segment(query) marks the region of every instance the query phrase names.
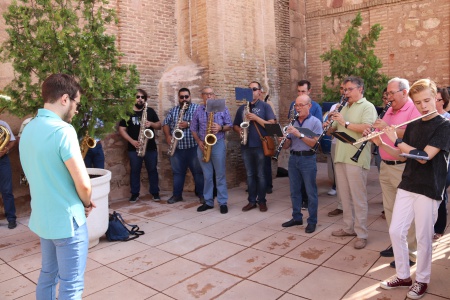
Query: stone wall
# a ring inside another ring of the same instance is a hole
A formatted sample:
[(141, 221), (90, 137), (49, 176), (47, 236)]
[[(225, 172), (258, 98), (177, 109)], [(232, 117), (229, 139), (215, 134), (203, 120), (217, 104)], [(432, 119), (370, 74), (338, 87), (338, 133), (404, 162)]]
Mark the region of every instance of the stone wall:
[(323, 82), (323, 76), (329, 73), (328, 65), (321, 62), (320, 55), (330, 49), (330, 45), (338, 45), (345, 34), (351, 20), (360, 12), (363, 19), (362, 32), (367, 33), (370, 27), (378, 22), (383, 28), (374, 53), (384, 62), (381, 71), (391, 77), (397, 76), (406, 78), (411, 82), (421, 78), (430, 78), (440, 85), (450, 85), (450, 67), (449, 63), (450, 53), (449, 43), (450, 25), (449, 20), (450, 2), (446, 0), (426, 0), (420, 1), (398, 0), (312, 0), (307, 2), (306, 9), (307, 45), (307, 77), (311, 80), (313, 87), (313, 98), (321, 100), (320, 89)]

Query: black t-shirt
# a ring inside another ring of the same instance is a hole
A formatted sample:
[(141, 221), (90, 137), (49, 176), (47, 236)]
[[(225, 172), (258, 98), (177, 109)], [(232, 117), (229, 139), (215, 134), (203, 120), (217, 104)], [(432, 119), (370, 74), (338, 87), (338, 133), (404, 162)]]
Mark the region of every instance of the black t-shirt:
[[(140, 121), (142, 117), (142, 111), (135, 111), (130, 115), (130, 119), (127, 122), (122, 119), (119, 124), (120, 127), (126, 127), (128, 135), (134, 140), (138, 140), (140, 129)], [(151, 122), (158, 122), (159, 119), (156, 113), (152, 108), (148, 107), (147, 110), (147, 120)], [(146, 151), (151, 151), (157, 149), (156, 145), (155, 138), (148, 140)], [(128, 143), (128, 151), (136, 151), (136, 148), (130, 143)], [(152, 130), (154, 134), (155, 133), (152, 127), (148, 129)]]
[(432, 119), (427, 121), (418, 120), (407, 125), (404, 136), (403, 141), (409, 145), (423, 151), (427, 144), (442, 150), (432, 159), (423, 164), (414, 159), (407, 159), (406, 165), (402, 176), (402, 180), (398, 187), (407, 191), (423, 195), (432, 199), (439, 200), (443, 200), (443, 195), (445, 191), (445, 184), (446, 180), (450, 146), (450, 122), (441, 116), (437, 116)]

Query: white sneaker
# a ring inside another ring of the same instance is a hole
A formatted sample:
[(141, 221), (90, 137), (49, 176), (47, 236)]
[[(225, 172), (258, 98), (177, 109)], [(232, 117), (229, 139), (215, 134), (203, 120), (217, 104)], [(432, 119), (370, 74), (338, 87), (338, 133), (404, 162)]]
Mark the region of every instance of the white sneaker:
[(327, 193), (328, 195), (333, 196), (337, 195), (337, 193), (335, 189), (330, 189)]

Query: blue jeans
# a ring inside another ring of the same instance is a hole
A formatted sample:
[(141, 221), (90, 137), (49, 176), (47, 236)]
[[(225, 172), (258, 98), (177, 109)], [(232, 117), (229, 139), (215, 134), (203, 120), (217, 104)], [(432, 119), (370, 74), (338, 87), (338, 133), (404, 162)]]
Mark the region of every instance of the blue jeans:
[(104, 169), (105, 158), (101, 142), (97, 142), (96, 147), (88, 149), (87, 153), (84, 159), (85, 164), (87, 168), (97, 168)]
[(170, 157), (170, 161), (173, 172), (173, 196), (182, 196), (185, 179), (188, 167), (193, 176), (195, 184), (195, 192), (198, 197), (203, 197), (204, 182), (203, 175), (197, 155), (197, 147), (198, 146), (186, 149), (176, 149), (174, 155)]
[(272, 159), (271, 157), (265, 156), (265, 172), (266, 186), (267, 188), (271, 188), (273, 187), (272, 178)]
[(214, 188), (213, 175), (215, 169), (215, 175), (217, 187), (217, 200), (220, 205), (226, 205), (228, 198), (227, 186), (226, 177), (226, 149), (224, 140), (220, 138), (214, 146), (212, 146), (211, 153), (210, 161), (207, 163), (203, 162), (203, 152), (198, 147), (197, 152), (197, 156), (201, 167), (203, 172), (204, 186), (203, 195), (205, 199), (205, 203), (210, 206), (214, 206), (213, 189)]
[(82, 294), (84, 287), (84, 274), (86, 265), (88, 250), (88, 232), (86, 223), (79, 227), (75, 221), (73, 221), (75, 232), (73, 237), (58, 239), (47, 239), (41, 238), (42, 266), (36, 289), (36, 300), (49, 300), (56, 299), (56, 286), (59, 280), (59, 300), (74, 299), (81, 299)]
[(304, 188), (308, 197), (308, 210), (309, 216), (307, 220), (307, 224), (317, 224), (318, 195), (316, 181), (317, 170), (316, 155), (308, 156), (299, 156), (291, 155), (289, 159), (288, 166), (291, 200), (293, 209), (292, 218), (297, 221), (301, 221), (303, 216), (301, 212), (302, 198), (302, 188)]
[(0, 192), (2, 195), (6, 219), (8, 220), (8, 222), (16, 220), (16, 210), (14, 201), (12, 179), (12, 171), (10, 161), (8, 155), (5, 155), (0, 158)]
[(130, 180), (131, 194), (135, 195), (139, 195), (140, 191), (140, 179), (141, 175), (142, 163), (145, 162), (145, 166), (147, 171), (149, 182), (149, 190), (150, 194), (155, 195), (159, 193), (159, 183), (157, 167), (157, 159), (158, 155), (156, 150), (146, 152), (144, 157), (138, 157), (136, 151), (128, 151), (129, 158), (130, 162)]
[(242, 154), (247, 175), (248, 197), (248, 201), (253, 204), (257, 203), (266, 203), (266, 191), (265, 168), (265, 158), (264, 153), (262, 147), (254, 147), (250, 148), (241, 148)]

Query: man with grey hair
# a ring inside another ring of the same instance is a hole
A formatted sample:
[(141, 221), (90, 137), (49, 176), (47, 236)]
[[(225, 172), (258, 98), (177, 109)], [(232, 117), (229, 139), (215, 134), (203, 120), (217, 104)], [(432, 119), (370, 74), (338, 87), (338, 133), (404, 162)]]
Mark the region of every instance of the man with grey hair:
[[(358, 161), (354, 163), (351, 159), (355, 152), (355, 149), (351, 143), (344, 143), (338, 140), (336, 147), (335, 160), (336, 184), (339, 191), (343, 209), (343, 214), (344, 228), (332, 232), (332, 235), (340, 237), (347, 236), (357, 236), (354, 245), (354, 249), (361, 249), (365, 247), (367, 243), (368, 233), (367, 225), (368, 205), (366, 184), (367, 182), (367, 176), (370, 169), (370, 157), (371, 159), (370, 147), (365, 147), (362, 151)], [(325, 122), (323, 126), (327, 126), (332, 119), (334, 122), (329, 132), (339, 131), (344, 132), (355, 139), (361, 138), (365, 130), (371, 127), (377, 117), (376, 108), (363, 96), (364, 90), (364, 83), (362, 78), (351, 76), (344, 79), (344, 91), (345, 95), (348, 99), (347, 105), (340, 112), (334, 112), (329, 121)]]
[[(372, 127), (378, 130), (382, 130), (388, 126), (400, 124), (411, 119), (418, 117), (420, 114), (411, 100), (408, 96), (409, 88), (409, 82), (405, 79), (396, 77), (389, 80), (387, 88), (388, 101), (391, 102), (391, 106), (386, 112), (383, 118), (375, 121)], [(397, 188), (401, 181), (406, 161), (398, 161), (391, 155), (380, 147), (379, 152), (382, 160), (380, 168), (379, 182), (382, 190), (383, 202), (383, 206), (388, 226), (389, 227), (391, 223), (393, 209), (397, 192)], [(414, 222), (412, 223), (407, 236), (410, 260), (410, 266), (415, 265), (417, 245)], [(391, 245), (385, 250), (381, 251), (380, 255), (386, 257), (393, 257), (394, 255)], [(406, 125), (396, 129), (397, 137), (402, 138), (405, 131)], [(382, 135), (381, 138), (384, 143), (396, 148), (386, 135)], [(390, 266), (395, 267), (395, 261), (393, 261)], [(367, 135), (370, 131), (365, 132)]]

